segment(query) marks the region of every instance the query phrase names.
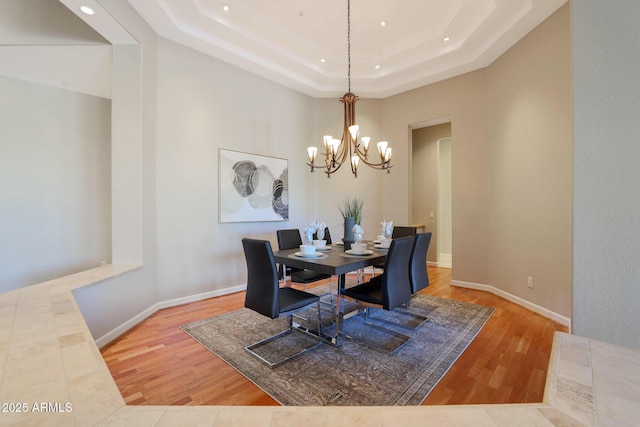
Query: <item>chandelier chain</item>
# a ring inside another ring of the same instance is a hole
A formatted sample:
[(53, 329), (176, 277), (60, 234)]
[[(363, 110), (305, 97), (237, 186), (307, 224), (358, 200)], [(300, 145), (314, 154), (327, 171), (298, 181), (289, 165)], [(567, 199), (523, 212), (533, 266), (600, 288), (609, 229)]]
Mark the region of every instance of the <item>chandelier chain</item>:
[(348, 6), (347, 11), (347, 30), (348, 52), (348, 92), (351, 93), (351, 36), (351, 32), (350, 9), (350, 0), (347, 1)]
[(307, 165), (311, 167), (311, 173), (316, 168), (324, 168), (328, 179), (335, 172), (348, 160), (353, 174), (357, 178), (358, 163), (362, 163), (374, 169), (385, 170), (390, 174), (391, 162), (391, 149), (386, 141), (380, 141), (376, 145), (380, 158), (379, 162), (369, 160), (368, 154), (370, 138), (365, 136), (358, 143), (359, 128), (356, 124), (355, 117), (355, 104), (359, 97), (351, 92), (351, 0), (347, 0), (347, 45), (348, 67), (348, 91), (340, 100), (344, 106), (344, 118), (342, 139), (338, 140), (329, 135), (323, 136), (325, 166), (316, 166), (315, 161), (318, 151), (317, 147), (307, 147), (307, 152), (309, 159)]

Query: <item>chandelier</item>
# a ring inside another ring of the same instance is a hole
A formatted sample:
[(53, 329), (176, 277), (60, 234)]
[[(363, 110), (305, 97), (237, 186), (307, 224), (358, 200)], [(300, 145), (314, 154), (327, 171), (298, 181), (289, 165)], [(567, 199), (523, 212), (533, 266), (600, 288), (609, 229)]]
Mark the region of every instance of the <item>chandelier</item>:
[(323, 168), (328, 178), (342, 166), (346, 160), (350, 159), (351, 171), (357, 179), (357, 169), (360, 161), (372, 168), (386, 171), (390, 174), (392, 150), (389, 146), (387, 141), (379, 141), (376, 145), (380, 161), (378, 163), (368, 160), (370, 137), (359, 137), (359, 127), (356, 123), (355, 116), (355, 103), (360, 98), (351, 92), (351, 34), (350, 11), (350, 0), (347, 0), (347, 42), (348, 64), (348, 91), (340, 100), (344, 107), (344, 114), (343, 133), (341, 139), (335, 139), (330, 135), (323, 136), (325, 162), (324, 166), (314, 165), (318, 151), (317, 147), (307, 147), (308, 161), (307, 165), (311, 167), (311, 173), (316, 168)]

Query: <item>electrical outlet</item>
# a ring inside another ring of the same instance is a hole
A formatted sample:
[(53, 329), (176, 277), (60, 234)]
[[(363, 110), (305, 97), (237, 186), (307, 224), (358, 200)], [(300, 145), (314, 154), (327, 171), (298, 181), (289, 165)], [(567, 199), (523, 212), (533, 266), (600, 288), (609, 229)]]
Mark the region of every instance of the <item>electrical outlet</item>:
[(533, 289), (533, 279), (534, 281), (533, 277), (528, 276), (527, 284), (528, 288)]

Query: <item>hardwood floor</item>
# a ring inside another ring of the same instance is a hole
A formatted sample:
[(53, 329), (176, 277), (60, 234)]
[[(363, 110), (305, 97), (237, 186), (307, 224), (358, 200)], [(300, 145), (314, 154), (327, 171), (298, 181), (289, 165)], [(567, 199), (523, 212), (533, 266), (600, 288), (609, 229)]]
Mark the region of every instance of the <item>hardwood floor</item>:
[[(102, 349), (102, 355), (125, 401), (131, 405), (279, 405), (274, 400), (224, 362), (203, 347), (179, 329), (179, 325), (242, 308), (244, 301), (244, 292), (165, 309), (159, 311)], [(429, 267), (430, 286), (421, 293), (493, 307), (495, 312), (475, 339), (423, 403), (427, 405), (442, 404), (531, 403), (542, 401), (552, 339), (554, 331), (566, 331), (565, 327), (496, 296), (485, 292), (450, 286), (451, 274), (449, 269)]]

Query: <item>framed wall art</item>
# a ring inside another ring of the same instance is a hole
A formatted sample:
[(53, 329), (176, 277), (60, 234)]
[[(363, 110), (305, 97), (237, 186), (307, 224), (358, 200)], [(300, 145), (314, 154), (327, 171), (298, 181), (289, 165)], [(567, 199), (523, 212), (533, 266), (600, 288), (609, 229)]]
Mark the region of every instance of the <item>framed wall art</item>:
[(219, 223), (285, 221), (289, 220), (288, 163), (287, 159), (266, 156), (223, 149), (219, 149)]

